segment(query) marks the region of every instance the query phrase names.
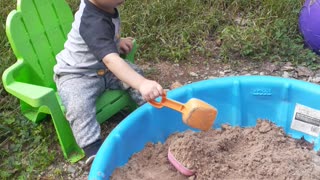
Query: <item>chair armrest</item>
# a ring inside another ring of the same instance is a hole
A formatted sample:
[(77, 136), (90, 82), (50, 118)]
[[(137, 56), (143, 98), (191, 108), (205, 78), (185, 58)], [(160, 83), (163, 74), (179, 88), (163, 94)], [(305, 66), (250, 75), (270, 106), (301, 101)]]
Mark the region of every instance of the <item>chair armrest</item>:
[(24, 82), (20, 82), (15, 79), (14, 74), (21, 70), (24, 66), (24, 64), (22, 60), (18, 60), (17, 62), (5, 70), (2, 76), (3, 83), (5, 90), (14, 96), (15, 96), (19, 99), (34, 107), (38, 107), (44, 104), (45, 104), (45, 98), (43, 98), (49, 95), (54, 95), (54, 92), (52, 88), (49, 88), (32, 84), (29, 84)]
[(122, 54), (121, 56), (122, 58), (127, 60), (132, 63), (134, 63), (134, 57), (137, 50), (138, 46), (136, 42), (136, 39), (133, 39), (132, 44), (133, 42), (133, 47), (131, 51), (127, 54)]

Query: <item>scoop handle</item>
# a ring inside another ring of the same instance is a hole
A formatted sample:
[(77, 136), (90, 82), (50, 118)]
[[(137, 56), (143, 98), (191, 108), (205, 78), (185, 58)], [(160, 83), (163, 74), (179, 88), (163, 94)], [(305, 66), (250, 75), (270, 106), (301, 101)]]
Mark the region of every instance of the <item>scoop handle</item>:
[(183, 112), (185, 108), (184, 104), (181, 103), (167, 98), (166, 96), (166, 92), (165, 91), (162, 93), (162, 97), (160, 102), (158, 102), (154, 100), (147, 101), (151, 104), (151, 105), (157, 108), (161, 108), (165, 106), (172, 109), (182, 113)]

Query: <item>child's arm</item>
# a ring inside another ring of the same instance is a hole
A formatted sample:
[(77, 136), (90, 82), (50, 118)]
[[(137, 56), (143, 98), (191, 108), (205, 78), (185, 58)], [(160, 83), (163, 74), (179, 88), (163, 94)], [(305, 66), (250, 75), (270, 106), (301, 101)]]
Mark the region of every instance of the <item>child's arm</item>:
[(121, 80), (126, 83), (133, 88), (138, 90), (141, 94), (143, 98), (147, 101), (154, 99), (157, 97), (162, 95), (163, 89), (161, 85), (155, 81), (147, 79), (135, 71), (116, 53), (110, 53), (103, 58), (103, 61), (110, 71)]

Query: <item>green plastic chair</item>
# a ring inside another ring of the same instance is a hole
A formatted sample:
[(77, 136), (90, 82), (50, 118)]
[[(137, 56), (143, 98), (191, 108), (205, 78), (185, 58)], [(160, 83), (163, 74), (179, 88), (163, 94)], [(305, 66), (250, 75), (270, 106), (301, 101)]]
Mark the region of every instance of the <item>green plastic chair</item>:
[[(67, 3), (63, 0), (17, 0), (17, 9), (12, 11), (7, 17), (6, 26), (6, 33), (12, 48), (17, 59), (16, 63), (5, 70), (2, 77), (5, 90), (19, 99), (22, 114), (33, 122), (38, 123), (45, 119), (49, 115), (51, 116), (64, 156), (69, 162), (76, 162), (85, 156), (84, 152), (77, 144), (73, 135), (69, 124), (64, 115), (65, 110), (61, 103), (60, 98), (56, 90), (56, 86), (53, 80), (53, 66), (56, 64), (55, 55), (62, 50), (73, 20), (73, 15), (71, 10)], [(97, 119), (100, 124), (123, 109), (133, 111), (137, 106), (126, 91), (117, 90), (115, 91), (108, 91), (99, 98), (96, 105), (97, 111)], [(133, 63), (134, 54), (138, 48), (135, 42), (134, 48), (131, 53), (125, 58)]]

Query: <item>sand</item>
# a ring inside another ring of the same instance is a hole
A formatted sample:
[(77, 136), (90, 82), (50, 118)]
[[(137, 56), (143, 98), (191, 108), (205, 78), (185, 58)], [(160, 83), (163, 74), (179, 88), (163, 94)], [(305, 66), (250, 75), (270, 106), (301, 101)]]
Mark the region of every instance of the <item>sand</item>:
[[(198, 132), (188, 131), (181, 133), (172, 134), (162, 145), (161, 143), (155, 144), (149, 143), (141, 152), (134, 154), (126, 165), (115, 170), (110, 178), (114, 180), (123, 180), (138, 179), (147, 180), (156, 179), (175, 180), (194, 179), (198, 180), (219, 179), (235, 179), (239, 180), (244, 179), (266, 179), (307, 180), (320, 179), (320, 158), (313, 149), (313, 144), (309, 143), (303, 139), (297, 140), (290, 137), (284, 133), (283, 129), (266, 120), (258, 120), (255, 127), (248, 128), (232, 127), (228, 125), (223, 125), (220, 130), (214, 129), (204, 132)], [(181, 174), (171, 164), (168, 160), (167, 155), (169, 147), (176, 159), (189, 169), (196, 172), (194, 175), (188, 177)]]

